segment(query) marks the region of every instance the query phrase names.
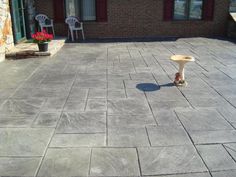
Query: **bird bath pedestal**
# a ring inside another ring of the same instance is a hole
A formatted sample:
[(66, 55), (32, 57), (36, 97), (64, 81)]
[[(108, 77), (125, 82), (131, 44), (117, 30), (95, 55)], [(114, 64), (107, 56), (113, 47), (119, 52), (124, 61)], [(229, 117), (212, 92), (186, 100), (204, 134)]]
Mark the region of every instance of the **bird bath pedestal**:
[(187, 62), (191, 62), (195, 61), (194, 57), (190, 56), (180, 55), (173, 55), (172, 57), (171, 55), (171, 60), (179, 64), (179, 71), (177, 74), (176, 72), (174, 84), (177, 86), (187, 86), (187, 82), (185, 80), (185, 73), (184, 69), (185, 65)]

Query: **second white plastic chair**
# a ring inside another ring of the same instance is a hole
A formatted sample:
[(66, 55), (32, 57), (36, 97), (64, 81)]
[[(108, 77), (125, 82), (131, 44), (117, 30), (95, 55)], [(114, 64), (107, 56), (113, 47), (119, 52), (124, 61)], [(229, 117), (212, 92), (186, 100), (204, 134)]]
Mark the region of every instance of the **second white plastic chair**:
[(70, 35), (73, 42), (75, 38), (74, 37), (74, 30), (76, 33), (76, 38), (78, 38), (78, 31), (81, 31), (83, 40), (85, 39), (83, 27), (83, 23), (79, 21), (77, 17), (71, 16), (66, 18), (65, 23), (69, 24), (68, 25), (68, 37), (69, 39)]
[(44, 28), (52, 28), (53, 35), (55, 36), (53, 21), (53, 20), (48, 18), (46, 15), (42, 14), (39, 14), (35, 16), (35, 19), (38, 21), (39, 25), (41, 31), (43, 31)]

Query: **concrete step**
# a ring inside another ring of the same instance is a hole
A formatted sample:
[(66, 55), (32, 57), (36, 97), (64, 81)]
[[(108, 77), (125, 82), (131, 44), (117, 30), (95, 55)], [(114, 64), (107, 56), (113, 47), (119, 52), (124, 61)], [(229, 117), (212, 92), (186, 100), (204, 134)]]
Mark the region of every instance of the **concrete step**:
[(8, 59), (12, 59), (14, 60), (18, 59), (35, 58), (41, 57), (50, 56), (50, 57), (57, 53), (64, 45), (66, 40), (66, 38), (59, 38), (57, 37), (49, 43), (49, 50), (46, 52), (40, 52), (39, 53), (37, 44), (33, 43), (23, 43), (17, 44), (14, 48), (7, 52), (5, 56), (7, 60)]

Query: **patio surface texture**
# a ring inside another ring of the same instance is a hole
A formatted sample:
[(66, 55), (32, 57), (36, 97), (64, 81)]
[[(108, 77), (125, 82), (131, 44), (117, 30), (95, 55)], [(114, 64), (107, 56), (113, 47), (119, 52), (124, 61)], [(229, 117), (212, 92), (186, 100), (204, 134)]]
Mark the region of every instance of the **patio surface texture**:
[[(13, 61), (6, 61), (0, 64), (0, 172), (0, 176), (53, 176), (58, 177), (81, 176), (150, 176), (173, 177), (236, 177), (236, 44), (226, 40), (201, 38), (188, 38), (174, 41), (150, 42), (105, 43), (91, 43), (65, 44), (61, 51), (52, 58), (32, 59)], [(168, 59), (174, 54), (185, 54), (196, 57), (196, 62), (187, 64), (186, 73), (188, 88), (178, 88), (172, 85), (174, 76), (177, 71), (177, 65)]]

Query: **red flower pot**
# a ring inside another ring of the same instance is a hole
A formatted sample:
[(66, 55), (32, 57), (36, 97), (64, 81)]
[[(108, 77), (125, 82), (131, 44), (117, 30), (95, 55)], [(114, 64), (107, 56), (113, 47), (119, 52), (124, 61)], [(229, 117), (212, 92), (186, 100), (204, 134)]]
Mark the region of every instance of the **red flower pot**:
[(48, 43), (38, 43), (38, 47), (40, 52), (47, 52), (48, 50)]

